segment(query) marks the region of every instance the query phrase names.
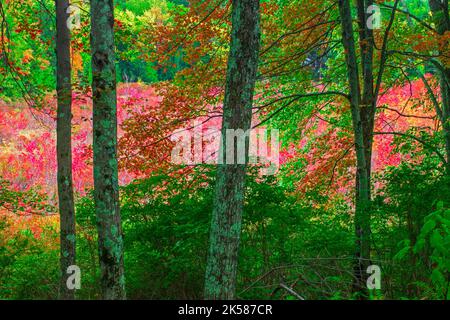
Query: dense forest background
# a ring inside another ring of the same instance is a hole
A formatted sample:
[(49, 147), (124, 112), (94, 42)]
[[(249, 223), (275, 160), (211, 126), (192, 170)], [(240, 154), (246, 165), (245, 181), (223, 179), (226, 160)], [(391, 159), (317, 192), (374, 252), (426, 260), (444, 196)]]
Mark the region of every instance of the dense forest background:
[[(450, 21), (448, 0), (403, 0), (383, 1), (361, 0), (164, 0), (70, 1), (60, 0), (0, 0), (0, 299), (42, 299), (75, 298), (65, 287), (67, 266), (76, 264), (81, 272), (81, 288), (74, 290), (76, 299), (217, 299), (450, 299)], [(183, 163), (173, 162), (173, 151), (180, 139), (194, 140), (199, 126), (204, 139), (212, 129), (259, 129), (279, 133), (279, 145), (264, 162), (220, 166), (206, 157), (223, 151), (206, 151), (206, 142), (200, 142), (200, 158), (190, 149)], [(372, 266), (381, 268), (379, 286), (367, 288)], [(277, 166), (273, 174), (263, 174), (269, 165)]]

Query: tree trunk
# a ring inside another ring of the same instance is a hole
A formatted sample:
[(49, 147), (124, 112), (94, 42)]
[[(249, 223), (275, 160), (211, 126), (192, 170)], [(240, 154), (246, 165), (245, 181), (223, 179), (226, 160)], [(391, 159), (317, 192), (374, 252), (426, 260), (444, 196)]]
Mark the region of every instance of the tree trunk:
[(444, 72), (446, 74), (441, 76), (442, 80), (441, 81), (441, 87), (443, 100), (442, 107), (442, 121), (441, 119), (443, 130), (443, 134), (445, 142), (446, 157), (447, 163), (447, 174), (450, 174), (450, 83), (449, 85), (450, 77), (450, 68), (445, 68)]
[(56, 52), (57, 66), (56, 70), (57, 76), (57, 161), (58, 167), (57, 174), (60, 220), (60, 261), (61, 273), (59, 298), (69, 300), (74, 299), (74, 291), (67, 288), (67, 268), (72, 265), (75, 265), (76, 252), (75, 241), (75, 218), (72, 177), (71, 123), (72, 114), (71, 109), (72, 96), (71, 83), (70, 39), (70, 31), (67, 26), (67, 21), (69, 17), (67, 10), (69, 4), (69, 0), (55, 0), (56, 10)]
[[(360, 105), (360, 112), (363, 130), (363, 137), (366, 160), (366, 168), (370, 186), (371, 166), (371, 161), (373, 137), (375, 113), (376, 104), (374, 94), (373, 56), (374, 48), (373, 30), (367, 27), (367, 23), (369, 16), (367, 9), (373, 4), (373, 0), (357, 0), (358, 23), (359, 35), (359, 41), (361, 54), (362, 72), (363, 85), (362, 90), (362, 97)], [(370, 197), (370, 188), (369, 190), (369, 199)]]
[(95, 205), (98, 233), (99, 255), (101, 274), (101, 283), (103, 299), (125, 299), (125, 282), (123, 260), (123, 244), (119, 202), (117, 152), (116, 81), (114, 35), (113, 27), (114, 21), (114, 8), (112, 0), (91, 0), (91, 42), (92, 66), (93, 124), (94, 174), (94, 191)]
[[(216, 182), (214, 205), (210, 234), (210, 245), (206, 269), (205, 284), (205, 299), (235, 299), (235, 292), (237, 268), (245, 185), (246, 159), (244, 164), (219, 163)], [(240, 129), (246, 132), (251, 127), (252, 105), (257, 69), (260, 41), (260, 21), (259, 0), (232, 0), (232, 31), (228, 63), (225, 95), (223, 109), (222, 140), (221, 154), (226, 162), (226, 133), (228, 129)], [(249, 143), (247, 136), (245, 150), (247, 159)], [(236, 157), (236, 148), (233, 149)]]
[[(447, 171), (450, 175), (450, 68), (446, 67), (445, 63), (441, 63), (442, 69), (439, 73), (441, 80), (440, 79), (441, 95), (441, 105), (440, 120), (442, 124), (445, 143), (447, 166)], [(436, 28), (439, 35), (443, 35), (448, 31), (450, 31), (450, 21), (448, 3), (447, 1), (433, 0), (429, 0), (429, 4)], [(449, 52), (440, 52), (440, 56), (447, 56)], [(442, 46), (445, 48), (448, 46)]]
[[(370, 181), (369, 177), (370, 171), (369, 165), (371, 161), (367, 157), (371, 154), (367, 140), (371, 141), (372, 137), (371, 131), (366, 129), (370, 118), (370, 107), (363, 105), (368, 102), (361, 99), (359, 76), (354, 37), (351, 12), (349, 0), (339, 0), (339, 6), (342, 29), (342, 36), (344, 48), (346, 52), (346, 57), (347, 73), (350, 90), (350, 99), (357, 163), (356, 186), (355, 215), (355, 227), (356, 245), (355, 256), (356, 260), (354, 269), (355, 281), (353, 285), (354, 291), (362, 293), (365, 289), (367, 276), (366, 272), (370, 259), (370, 217), (369, 210), (370, 200)], [(365, 64), (363, 68), (365, 75), (369, 71)], [(367, 99), (368, 95), (364, 93), (362, 98)], [(364, 87), (364, 92), (371, 92)], [(361, 108), (367, 108), (367, 111), (362, 111)], [(369, 85), (368, 84), (365, 77), (365, 86)], [(363, 55), (363, 61), (366, 59)], [(362, 113), (365, 117), (363, 120)], [(370, 132), (370, 136), (366, 134)]]

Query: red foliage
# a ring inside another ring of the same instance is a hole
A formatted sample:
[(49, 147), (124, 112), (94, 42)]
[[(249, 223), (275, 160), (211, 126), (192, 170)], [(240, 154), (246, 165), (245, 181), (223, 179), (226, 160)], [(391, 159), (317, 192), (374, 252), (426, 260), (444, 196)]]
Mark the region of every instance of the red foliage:
[[(355, 159), (351, 128), (339, 129), (318, 118), (312, 117), (304, 126), (304, 137), (296, 148), (292, 147), (285, 155), (291, 161), (296, 161), (300, 158), (306, 162), (306, 166), (298, 180), (297, 187), (300, 193), (313, 189), (320, 190), (327, 194), (341, 194), (349, 196), (354, 191)], [(396, 144), (392, 132), (403, 133), (413, 128), (418, 128), (432, 132), (439, 129), (435, 113), (423, 82), (419, 79), (409, 85), (391, 88), (380, 98), (375, 123), (372, 161), (371, 166), (373, 174), (381, 172), (388, 166), (398, 166), (404, 157), (409, 158), (409, 155), (402, 155), (394, 150)], [(341, 117), (348, 110), (342, 108), (336, 108), (337, 116)], [(290, 175), (300, 175), (291, 170)], [(410, 144), (416, 144), (415, 140), (411, 140)], [(427, 76), (428, 81), (433, 81), (431, 77)], [(418, 148), (423, 147), (417, 144)], [(379, 188), (380, 184), (374, 187)]]

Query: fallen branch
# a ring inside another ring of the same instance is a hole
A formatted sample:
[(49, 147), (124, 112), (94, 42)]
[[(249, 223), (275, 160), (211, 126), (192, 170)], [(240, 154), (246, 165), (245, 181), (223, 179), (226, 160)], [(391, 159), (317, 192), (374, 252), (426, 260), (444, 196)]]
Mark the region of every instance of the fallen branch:
[(297, 298), (301, 300), (306, 300), (291, 288), (286, 285), (287, 284), (281, 283), (280, 282), (280, 287), (284, 289), (290, 293), (291, 294), (297, 297)]

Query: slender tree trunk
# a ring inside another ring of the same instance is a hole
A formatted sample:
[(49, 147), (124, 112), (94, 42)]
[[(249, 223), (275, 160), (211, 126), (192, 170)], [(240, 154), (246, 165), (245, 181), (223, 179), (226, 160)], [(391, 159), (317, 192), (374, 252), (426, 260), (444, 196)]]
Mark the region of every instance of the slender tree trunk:
[(115, 55), (113, 26), (114, 22), (114, 8), (112, 0), (91, 0), (91, 43), (93, 80), (92, 84), (93, 106), (93, 128), (94, 170), (94, 189), (95, 207), (97, 223), (102, 294), (104, 299), (125, 299), (125, 282), (123, 260), (123, 244), (119, 202), (117, 152), (116, 84)]
[(446, 157), (447, 163), (447, 174), (450, 174), (450, 83), (449, 85), (450, 77), (450, 68), (445, 68), (445, 76), (440, 76), (442, 77), (441, 84), (442, 95), (443, 99), (442, 108), (442, 121), (441, 119), (443, 130), (443, 134), (445, 142)]
[[(442, 70), (439, 71), (441, 92), (441, 110), (439, 116), (442, 126), (443, 134), (445, 141), (447, 165), (447, 171), (450, 175), (450, 69), (445, 64), (441, 62)], [(436, 29), (439, 35), (443, 35), (450, 30), (450, 19), (449, 14), (448, 1), (434, 0), (429, 0), (430, 9), (434, 20)], [(449, 52), (440, 52), (440, 56), (446, 56)], [(442, 46), (445, 48), (448, 46)]]
[[(356, 245), (355, 256), (356, 260), (354, 269), (355, 279), (353, 286), (355, 292), (364, 292), (367, 276), (366, 272), (370, 259), (370, 216), (369, 212), (370, 198), (370, 170), (369, 166), (370, 162), (370, 154), (369, 143), (365, 139), (371, 141), (372, 137), (367, 135), (370, 130), (366, 131), (366, 135), (364, 134), (367, 123), (370, 118), (369, 113), (370, 107), (363, 105), (369, 102), (361, 99), (361, 94), (358, 67), (353, 30), (351, 11), (350, 7), (349, 0), (339, 0), (340, 15), (342, 26), (342, 36), (344, 48), (346, 52), (346, 57), (347, 73), (350, 90), (352, 118), (357, 162), (355, 213), (355, 227)], [(368, 67), (365, 63), (363, 69), (366, 74), (369, 72)], [(368, 99), (368, 94), (364, 93), (363, 98)], [(367, 108), (367, 111), (362, 111), (361, 108)], [(371, 92), (369, 88), (363, 92)], [(362, 113), (366, 117), (363, 122)], [(362, 61), (368, 61), (364, 56)], [(365, 81), (365, 88), (369, 83)]]
[[(230, 164), (225, 162), (218, 165), (214, 206), (210, 234), (210, 245), (207, 263), (205, 281), (205, 299), (235, 299), (235, 290), (242, 215), (244, 196), (246, 164)], [(226, 133), (228, 129), (240, 129), (246, 131), (251, 127), (252, 105), (257, 69), (260, 41), (260, 21), (259, 0), (232, 0), (232, 30), (227, 72), (226, 86), (223, 110), (222, 139), (222, 145), (221, 152), (226, 162)], [(248, 153), (248, 137), (245, 152)]]
[[(373, 30), (367, 27), (367, 23), (369, 16), (367, 12), (368, 8), (373, 4), (373, 0), (357, 0), (358, 23), (362, 70), (362, 76), (363, 82), (360, 112), (363, 130), (365, 155), (366, 155), (366, 168), (370, 186), (371, 166), (371, 161), (373, 138), (375, 111), (376, 106), (374, 94), (373, 56), (374, 48)], [(370, 188), (369, 190), (369, 199), (370, 197)]]
[(68, 15), (66, 11), (69, 4), (69, 0), (55, 0), (56, 10), (56, 34), (57, 84), (57, 159), (58, 169), (57, 173), (60, 221), (60, 265), (61, 269), (60, 288), (59, 295), (61, 299), (74, 299), (74, 291), (67, 288), (67, 268), (72, 265), (75, 265), (76, 252), (75, 241), (75, 218), (72, 177), (71, 123), (72, 114), (71, 109), (72, 96), (71, 83), (70, 39), (70, 31), (67, 26)]

